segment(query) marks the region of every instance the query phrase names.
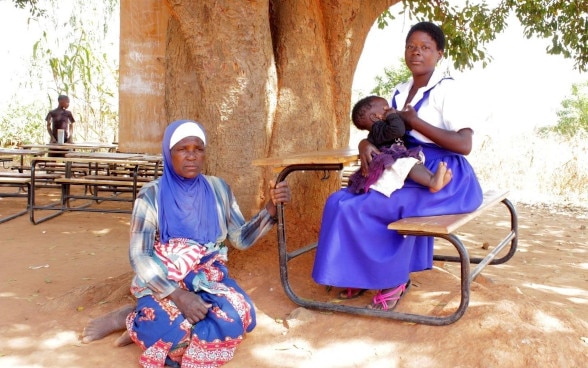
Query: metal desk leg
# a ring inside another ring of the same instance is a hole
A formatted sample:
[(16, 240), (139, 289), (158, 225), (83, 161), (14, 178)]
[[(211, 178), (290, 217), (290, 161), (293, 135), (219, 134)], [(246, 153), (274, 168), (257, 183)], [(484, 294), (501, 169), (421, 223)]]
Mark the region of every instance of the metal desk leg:
[[(284, 207), (282, 203), (277, 204), (278, 224), (277, 232), (279, 251), (280, 275), (282, 285), (287, 296), (295, 303), (303, 307), (315, 309), (377, 317), (437, 326), (452, 324), (461, 318), (469, 305), (471, 284), (475, 278), (487, 264), (498, 264), (503, 263), (510, 259), (516, 251), (518, 235), (518, 221), (516, 212), (509, 199), (503, 199), (503, 204), (509, 209), (511, 220), (511, 230), (492, 252), (485, 257), (470, 259), (468, 252), (461, 240), (454, 234), (409, 233), (405, 232), (399, 232), (404, 235), (423, 236), (442, 238), (451, 243), (456, 249), (460, 256), (434, 256), (434, 259), (456, 262), (460, 262), (461, 292), (460, 304), (455, 312), (448, 316), (440, 317), (371, 309), (334, 303), (317, 301), (301, 298), (295, 294), (289, 283), (288, 276), (288, 262), (294, 258), (316, 248), (317, 244), (315, 243), (291, 252), (287, 252), (286, 233), (284, 211)], [(303, 164), (287, 166), (278, 175), (277, 182), (283, 181), (292, 171), (309, 171), (342, 170), (342, 164)], [(511, 246), (508, 254), (501, 258), (494, 260), (495, 257), (509, 242)], [(478, 263), (478, 267), (470, 274), (470, 263)]]

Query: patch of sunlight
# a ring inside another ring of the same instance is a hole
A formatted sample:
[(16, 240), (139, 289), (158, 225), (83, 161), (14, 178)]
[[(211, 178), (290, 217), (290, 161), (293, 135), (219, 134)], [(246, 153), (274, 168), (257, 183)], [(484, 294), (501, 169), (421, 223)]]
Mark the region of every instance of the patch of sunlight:
[(565, 331), (568, 329), (562, 325), (559, 319), (548, 315), (541, 311), (537, 311), (534, 316), (534, 319), (537, 327), (541, 328), (545, 332), (550, 332)]
[(258, 289), (258, 287), (256, 286), (253, 287), (247, 290), (247, 293), (250, 295)]
[(77, 365), (73, 365), (72, 362), (80, 359), (76, 355), (67, 353), (68, 354), (54, 352), (53, 353), (33, 354), (26, 356), (9, 356), (11, 355), (0, 356), (0, 368), (35, 368), (58, 367), (66, 367), (70, 368), (81, 367)]
[(15, 293), (9, 292), (0, 292), (0, 297), (7, 297), (5, 298), (11, 297), (15, 297), (16, 295)]
[(567, 299), (573, 303), (578, 304), (588, 304), (588, 300), (586, 299), (574, 297), (571, 297)]
[[(325, 345), (319, 348), (310, 346), (308, 341), (299, 339), (293, 339), (275, 346), (261, 346), (255, 349), (253, 353), (261, 359), (269, 357), (278, 357), (282, 367), (313, 368), (318, 366), (336, 368), (350, 367), (354, 366), (361, 367), (366, 361), (370, 361), (370, 367), (395, 368), (396, 364), (390, 361), (389, 357), (397, 355), (402, 353), (402, 348), (398, 345), (391, 344), (387, 341), (379, 344), (372, 341), (367, 342), (364, 340), (355, 339), (344, 342), (336, 342)], [(380, 362), (373, 362), (378, 357), (382, 358)], [(286, 362), (292, 362), (291, 366)]]
[(58, 332), (55, 336), (46, 339), (40, 343), (42, 348), (51, 349), (55, 349), (67, 345), (78, 344), (78, 334), (73, 331), (64, 331)]
[(588, 270), (588, 263), (581, 263), (576, 266), (579, 268)]
[(24, 358), (18, 357), (12, 357), (2, 356), (4, 357), (0, 357), (0, 368), (10, 368), (14, 367), (25, 368), (43, 368), (43, 365), (37, 364), (30, 364), (26, 363)]
[(21, 333), (30, 331), (31, 329), (30, 325), (22, 324), (12, 324), (7, 331), (11, 333)]
[(431, 291), (427, 292), (422, 292), (421, 294), (423, 299), (428, 300), (433, 300), (438, 299), (441, 297), (443, 297), (448, 295), (451, 293), (448, 291)]
[(93, 234), (99, 236), (105, 235), (109, 233), (112, 230), (110, 229), (101, 229), (103, 230), (98, 230), (92, 231)]
[(584, 296), (588, 297), (588, 292), (584, 290), (577, 288), (569, 288), (553, 286), (549, 286), (541, 284), (527, 283), (522, 285), (524, 286), (533, 289), (552, 293), (567, 296), (580, 296), (584, 295)]
[(6, 341), (4, 343), (6, 346), (12, 349), (28, 349), (34, 346), (36, 346), (37, 343), (36, 338), (30, 337), (18, 337), (14, 338), (10, 338)]

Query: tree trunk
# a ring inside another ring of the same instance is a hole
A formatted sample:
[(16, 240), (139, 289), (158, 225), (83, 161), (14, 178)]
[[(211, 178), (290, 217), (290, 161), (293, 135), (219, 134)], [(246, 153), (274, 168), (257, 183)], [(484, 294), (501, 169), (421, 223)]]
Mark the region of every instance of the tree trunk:
[[(271, 170), (252, 167), (253, 159), (348, 146), (349, 137), (349, 112), (353, 75), (368, 33), (377, 16), (399, 0), (306, 0), (244, 1), (237, 4), (231, 0), (203, 1), (167, 0), (169, 20), (165, 53), (165, 90), (164, 95), (167, 123), (180, 118), (196, 119), (205, 126), (210, 144), (207, 150), (207, 173), (223, 177), (232, 187), (247, 219), (265, 203), (269, 181), (274, 175)], [(318, 182), (324, 173), (296, 173), (287, 179), (293, 190), (293, 202), (287, 208), (288, 226), (296, 229), (296, 238), (302, 242), (316, 239), (325, 198), (339, 186), (339, 176), (333, 173), (328, 181)], [(124, 13), (126, 0), (121, 0), (121, 20), (138, 15)], [(139, 130), (141, 121), (120, 121), (121, 125), (128, 124)], [(122, 133), (130, 131), (121, 128), (121, 144), (134, 136)], [(121, 101), (121, 111), (128, 107)]]

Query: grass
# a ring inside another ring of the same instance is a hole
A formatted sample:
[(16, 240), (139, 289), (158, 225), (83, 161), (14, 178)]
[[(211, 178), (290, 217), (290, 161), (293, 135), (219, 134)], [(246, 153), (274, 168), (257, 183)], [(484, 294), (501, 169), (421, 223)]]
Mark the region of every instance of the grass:
[[(509, 200), (532, 205), (544, 205), (575, 209), (586, 209), (588, 205), (588, 142), (588, 134), (578, 133), (574, 138), (565, 138), (560, 136), (542, 137), (532, 131), (516, 133), (495, 132), (475, 136), (475, 144), (471, 154), (466, 156), (475, 169), (483, 189), (504, 189), (510, 191)], [(351, 126), (350, 146), (355, 147), (366, 134)]]
[(523, 203), (555, 205), (567, 207), (585, 207), (588, 202), (588, 163), (586, 159), (588, 151), (588, 146), (585, 135), (579, 134), (572, 138), (565, 138), (560, 136), (542, 137), (532, 132), (511, 135), (495, 136), (484, 136), (468, 158), (476, 170), (478, 177), (484, 188), (510, 189), (512, 199)]

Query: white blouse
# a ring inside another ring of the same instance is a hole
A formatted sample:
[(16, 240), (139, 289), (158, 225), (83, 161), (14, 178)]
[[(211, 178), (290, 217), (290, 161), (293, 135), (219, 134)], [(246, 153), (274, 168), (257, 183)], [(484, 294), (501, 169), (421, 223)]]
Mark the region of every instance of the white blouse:
[[(450, 77), (444, 76), (442, 72), (435, 70), (427, 85), (419, 89), (410, 103), (415, 108), (423, 98), (426, 91), (430, 91), (428, 97), (423, 100), (417, 112), (418, 116), (423, 120), (433, 126), (453, 131), (458, 131), (464, 128), (469, 128), (473, 130), (473, 121), (469, 113), (468, 107), (461, 104), (465, 99), (460, 98), (460, 94), (466, 92), (459, 89), (459, 83)], [(413, 83), (413, 78), (396, 86), (392, 103), (393, 107), (395, 99), (396, 109), (400, 110), (405, 106), (409, 91)], [(423, 142), (432, 143), (430, 139), (415, 130), (411, 130), (408, 134)]]

